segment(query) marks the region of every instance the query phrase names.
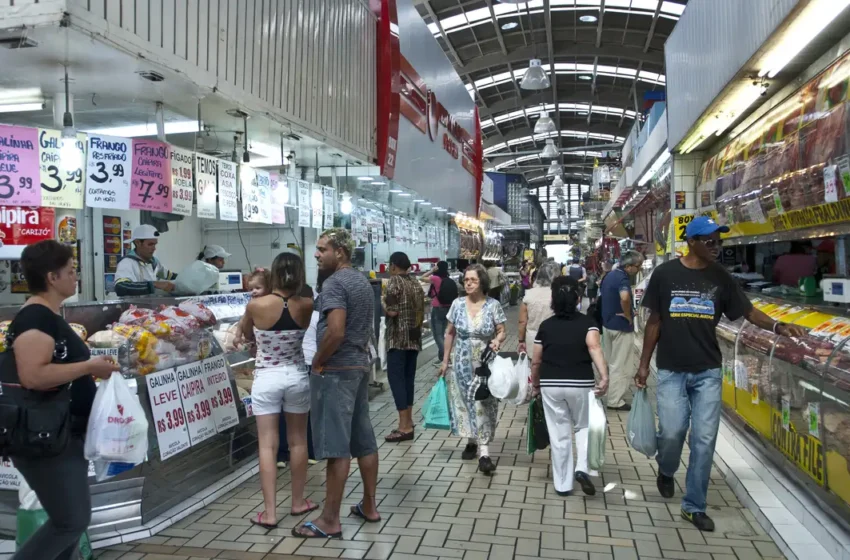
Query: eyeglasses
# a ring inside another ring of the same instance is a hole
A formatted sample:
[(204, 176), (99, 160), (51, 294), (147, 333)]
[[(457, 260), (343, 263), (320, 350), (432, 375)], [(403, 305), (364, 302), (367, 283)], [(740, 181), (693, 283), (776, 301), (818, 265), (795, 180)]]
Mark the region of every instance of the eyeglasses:
[(471, 278), (466, 278), (464, 279), (464, 283), (470, 283), (475, 284), (479, 283), (479, 280), (477, 278), (473, 278), (469, 277)]
[(698, 239), (699, 242), (703, 244), (707, 248), (722, 247), (723, 242), (721, 239), (710, 238), (706, 239)]

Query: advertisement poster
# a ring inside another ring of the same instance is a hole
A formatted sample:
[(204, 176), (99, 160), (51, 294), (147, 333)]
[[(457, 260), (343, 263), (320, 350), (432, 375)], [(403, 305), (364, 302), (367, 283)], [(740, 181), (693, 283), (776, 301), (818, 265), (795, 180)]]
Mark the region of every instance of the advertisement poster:
[(40, 173), (38, 139), (38, 130), (34, 128), (29, 128), (5, 125), (0, 125), (0, 202), (10, 206), (41, 206), (41, 190), (39, 186)]
[(298, 188), (298, 198), (297, 202), (298, 206), (298, 227), (310, 227), (311, 223), (311, 188), (309, 182), (297, 180)]
[(215, 427), (218, 432), (237, 425), (239, 421), (238, 412), (235, 403), (233, 390), (227, 370), (226, 360), (224, 356), (219, 356), (202, 361), (206, 388), (211, 396), (212, 410)]
[(61, 131), (46, 129), (38, 129), (40, 173), (41, 205), (67, 209), (82, 209), (84, 201), (84, 180), (85, 176), (83, 166), (85, 162), (84, 156), (86, 143), (86, 136), (82, 134), (77, 134), (77, 147), (80, 155), (73, 169), (69, 169), (61, 159)]
[(203, 362), (198, 361), (175, 368), (180, 397), (182, 401), (191, 446), (216, 435), (216, 431), (209, 394), (205, 385)]
[(43, 240), (55, 238), (55, 209), (45, 207), (24, 207), (0, 206), (0, 259), (19, 259), (22, 251), (26, 246)]
[(153, 421), (157, 436), (157, 441), (160, 453), (160, 459), (165, 460), (189, 448), (190, 442), (182, 402), (180, 397), (177, 376), (173, 368), (145, 376), (151, 408)]
[(218, 165), (221, 160), (201, 154), (195, 154), (195, 179), (197, 187), (197, 215), (201, 218), (215, 219), (217, 216), (216, 205), (217, 207), (217, 193)]
[(286, 206), (289, 202), (289, 178), (282, 177), (275, 173), (270, 173), (271, 189), (271, 216), (273, 224), (286, 224)]
[(334, 223), (335, 207), (336, 189), (332, 187), (323, 187), (323, 194), (324, 223), (323, 226), (326, 229), (332, 228)]
[(191, 216), (194, 194), (193, 167), (193, 153), (189, 151), (171, 146), (172, 200), (172, 213), (185, 216)]
[(87, 144), (85, 189), (86, 193), (86, 206), (93, 207), (115, 209), (128, 209), (130, 198), (130, 177), (132, 169), (132, 151), (131, 140), (118, 137), (95, 135), (89, 135)]
[(218, 160), (218, 178), (219, 200), (219, 219), (226, 221), (238, 221), (238, 204), (237, 181), (237, 167), (235, 163), (222, 160)]
[(169, 145), (160, 141), (137, 139), (133, 139), (132, 144), (133, 154), (130, 208), (170, 213), (172, 208), (171, 181), (171, 154)]

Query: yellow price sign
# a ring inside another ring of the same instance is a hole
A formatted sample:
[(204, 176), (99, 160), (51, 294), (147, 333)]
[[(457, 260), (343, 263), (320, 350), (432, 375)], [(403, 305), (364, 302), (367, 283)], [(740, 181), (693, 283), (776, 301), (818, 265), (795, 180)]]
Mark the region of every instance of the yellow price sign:
[(687, 225), (695, 218), (695, 214), (684, 214), (686, 215), (674, 216), (674, 229), (676, 237), (676, 241), (683, 242), (687, 241), (686, 232)]

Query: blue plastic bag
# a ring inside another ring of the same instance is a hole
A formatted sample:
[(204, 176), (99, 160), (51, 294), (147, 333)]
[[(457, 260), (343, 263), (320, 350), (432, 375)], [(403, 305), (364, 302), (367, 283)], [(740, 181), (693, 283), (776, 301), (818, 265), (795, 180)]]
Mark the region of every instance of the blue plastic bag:
[(440, 378), (432, 389), (425, 406), (425, 429), (438, 429), (447, 430), (451, 428), (449, 413), (449, 406), (446, 382), (444, 378)]
[(635, 395), (627, 422), (627, 439), (630, 447), (652, 459), (656, 454), (657, 448), (655, 416), (646, 393), (646, 389), (639, 389)]

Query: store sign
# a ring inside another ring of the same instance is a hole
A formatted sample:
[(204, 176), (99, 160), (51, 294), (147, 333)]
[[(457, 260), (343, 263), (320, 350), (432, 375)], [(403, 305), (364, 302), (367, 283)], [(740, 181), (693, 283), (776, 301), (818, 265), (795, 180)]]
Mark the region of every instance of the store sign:
[(171, 155), (170, 146), (164, 142), (140, 139), (132, 139), (132, 173), (130, 199), (130, 208), (167, 213), (171, 212), (172, 206), (171, 183)]
[(181, 366), (176, 368), (177, 381), (181, 398), (190, 440), (193, 446), (217, 434), (215, 422), (212, 413), (211, 396), (206, 386), (203, 363), (199, 361)]
[(191, 216), (194, 196), (194, 183), (193, 179), (194, 159), (194, 155), (192, 152), (171, 146), (172, 200), (172, 213), (185, 216)]
[(19, 259), (22, 251), (26, 246), (43, 240), (55, 238), (55, 209), (46, 207), (24, 207), (0, 206), (0, 259)]
[(334, 223), (336, 193), (336, 189), (332, 187), (323, 187), (323, 201), (324, 221), (323, 225), (325, 229), (332, 228)]
[(41, 205), (67, 209), (82, 209), (84, 205), (84, 193), (85, 175), (83, 167), (85, 161), (83, 157), (86, 147), (86, 137), (83, 133), (77, 135), (77, 148), (80, 153), (80, 159), (72, 169), (67, 167), (61, 157), (61, 147), (62, 141), (60, 131), (47, 129), (38, 129), (40, 173)]
[(311, 190), (309, 182), (299, 180), (297, 183), (298, 198), (297, 202), (298, 206), (298, 227), (310, 227), (311, 221), (311, 205), (310, 194)]
[(787, 430), (784, 426), (782, 414), (774, 409), (772, 415), (772, 442), (780, 451), (819, 484), (823, 486), (825, 481), (824, 476), (825, 462), (823, 444), (816, 438), (808, 434), (798, 433), (792, 423)]
[(144, 377), (146, 383), (161, 460), (165, 460), (189, 448), (191, 444), (189, 437), (176, 373), (174, 369), (169, 369), (163, 371), (150, 374)]
[(225, 356), (219, 356), (202, 361), (205, 385), (210, 397), (210, 402), (212, 406), (212, 414), (216, 430), (220, 432), (234, 426), (238, 425), (239, 420), (233, 392), (227, 368)]
[(38, 182), (40, 175), (38, 133), (38, 129), (15, 126), (0, 125), (0, 202), (12, 206), (37, 206), (41, 204), (41, 190)]
[(130, 177), (132, 169), (132, 143), (129, 139), (117, 137), (97, 135), (88, 136), (87, 151), (86, 178), (86, 206), (92, 207), (114, 209), (126, 209), (130, 207)]
[(218, 172), (220, 160), (201, 154), (195, 154), (194, 164), (195, 164), (194, 174), (195, 178), (197, 198), (197, 214), (199, 218), (215, 219), (217, 215), (216, 209), (217, 203), (217, 196)]
[(226, 221), (238, 221), (238, 200), (237, 177), (237, 165), (232, 162), (222, 160), (218, 160), (218, 191), (219, 219)]

